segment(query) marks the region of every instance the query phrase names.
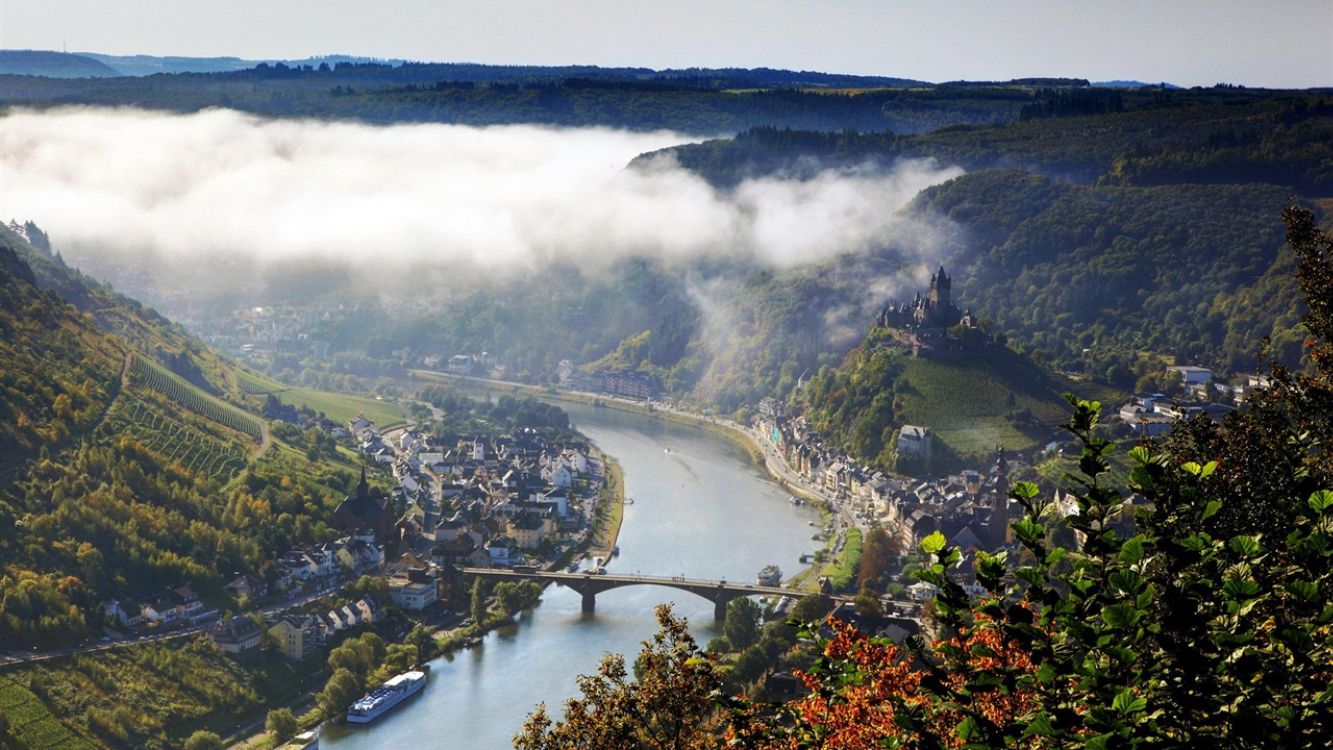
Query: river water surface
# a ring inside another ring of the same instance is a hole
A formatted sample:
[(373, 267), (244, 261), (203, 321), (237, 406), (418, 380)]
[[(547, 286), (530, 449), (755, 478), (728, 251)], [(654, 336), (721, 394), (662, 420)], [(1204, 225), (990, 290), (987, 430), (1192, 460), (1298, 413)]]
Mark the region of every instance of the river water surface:
[[(739, 446), (701, 430), (620, 411), (561, 403), (579, 429), (623, 466), (628, 498), (619, 544), (622, 553), (608, 564), (609, 571), (752, 582), (761, 566), (778, 563), (787, 575), (797, 570), (799, 555), (815, 548), (807, 522), (816, 518), (812, 511), (792, 506), (786, 493), (768, 479)], [(535, 705), (544, 701), (558, 716), (563, 701), (576, 693), (575, 676), (593, 672), (606, 651), (633, 655), (656, 628), (652, 609), (660, 602), (675, 602), (675, 611), (687, 617), (701, 645), (717, 634), (711, 602), (671, 588), (644, 586), (625, 587), (598, 594), (595, 614), (582, 614), (580, 596), (565, 587), (547, 587), (539, 607), (521, 617), (517, 625), (490, 633), (481, 646), (432, 661), (428, 686), (421, 694), (367, 728), (324, 727), (320, 747), (353, 750), (388, 748), (415, 750), (454, 748), (493, 750), (511, 747), (511, 739)]]

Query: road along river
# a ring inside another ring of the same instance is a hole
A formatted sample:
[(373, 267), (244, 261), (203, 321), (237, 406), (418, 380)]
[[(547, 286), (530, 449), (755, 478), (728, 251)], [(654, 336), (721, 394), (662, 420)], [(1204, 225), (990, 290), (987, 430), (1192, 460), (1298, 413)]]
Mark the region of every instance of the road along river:
[[(777, 563), (787, 575), (799, 569), (798, 557), (817, 548), (807, 523), (818, 518), (812, 510), (792, 506), (788, 497), (736, 444), (699, 429), (631, 413), (561, 402), (579, 429), (622, 465), (629, 499), (619, 540), (621, 554), (607, 565), (611, 572), (752, 582), (761, 566)], [(481, 646), (432, 661), (428, 687), (418, 696), (366, 728), (325, 726), (320, 747), (347, 750), (390, 748), (508, 748), (527, 714), (543, 700), (557, 715), (564, 700), (576, 693), (575, 676), (593, 672), (606, 651), (632, 655), (655, 630), (654, 605), (674, 601), (676, 612), (687, 616), (701, 645), (717, 634), (711, 602), (671, 588), (651, 586), (624, 587), (599, 594), (594, 615), (582, 614), (579, 594), (555, 585), (545, 590), (540, 607), (522, 616), (516, 625), (488, 634)]]

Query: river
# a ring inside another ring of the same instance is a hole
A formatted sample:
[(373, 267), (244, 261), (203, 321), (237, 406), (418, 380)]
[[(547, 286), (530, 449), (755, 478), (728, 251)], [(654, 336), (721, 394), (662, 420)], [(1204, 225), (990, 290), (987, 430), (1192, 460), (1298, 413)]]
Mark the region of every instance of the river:
[[(621, 411), (561, 403), (581, 431), (623, 466), (629, 504), (618, 542), (622, 553), (607, 566), (611, 571), (751, 582), (764, 564), (776, 563), (788, 574), (797, 571), (799, 554), (815, 549), (807, 522), (818, 518), (811, 510), (791, 506), (788, 494), (768, 479), (739, 446), (702, 430)], [(543, 700), (558, 715), (564, 700), (576, 693), (576, 675), (594, 672), (605, 651), (633, 655), (655, 630), (654, 605), (674, 601), (676, 612), (686, 616), (701, 646), (717, 634), (711, 602), (670, 588), (637, 586), (615, 589), (598, 595), (595, 614), (582, 614), (579, 595), (554, 585), (545, 590), (540, 607), (522, 615), (517, 624), (488, 634), (481, 646), (432, 661), (429, 684), (423, 693), (366, 728), (324, 727), (319, 745), (337, 750), (471, 748), (486, 750), (506, 749), (528, 713)]]

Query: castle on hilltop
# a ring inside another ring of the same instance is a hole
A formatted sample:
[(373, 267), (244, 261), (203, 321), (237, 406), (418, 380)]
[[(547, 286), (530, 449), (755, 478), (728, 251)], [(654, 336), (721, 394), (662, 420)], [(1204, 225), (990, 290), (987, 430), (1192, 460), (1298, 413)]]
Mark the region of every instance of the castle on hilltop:
[(960, 325), (970, 329), (976, 327), (975, 318), (970, 308), (964, 312), (960, 312), (951, 299), (952, 281), (942, 265), (931, 278), (929, 292), (923, 297), (919, 291), (910, 304), (890, 302), (883, 307), (874, 322), (874, 326), (887, 329), (895, 340), (911, 349), (915, 356), (924, 352), (935, 353), (959, 348), (951, 345), (947, 330)]

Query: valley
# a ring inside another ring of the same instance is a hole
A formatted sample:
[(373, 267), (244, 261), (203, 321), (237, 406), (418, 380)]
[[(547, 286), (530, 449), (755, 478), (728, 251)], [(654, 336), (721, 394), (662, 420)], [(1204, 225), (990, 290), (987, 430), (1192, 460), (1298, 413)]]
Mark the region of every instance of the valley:
[[(928, 746), (1176, 747), (1183, 736), (1227, 747), (1316, 747), (1327, 732), (1329, 629), (1333, 323), (1333, 89), (1123, 82), (985, 72), (974, 80), (699, 64), (486, 64), (340, 54), (188, 55), (0, 50), (0, 705), (0, 749), (365, 748), (409, 744), (530, 750)], [(381, 717), (373, 698), (424, 681), (426, 688)]]

